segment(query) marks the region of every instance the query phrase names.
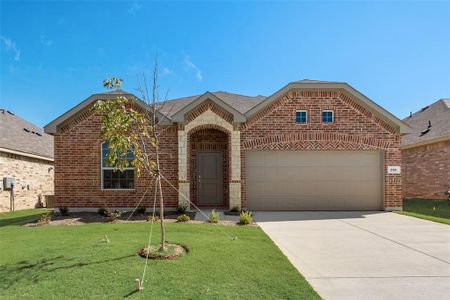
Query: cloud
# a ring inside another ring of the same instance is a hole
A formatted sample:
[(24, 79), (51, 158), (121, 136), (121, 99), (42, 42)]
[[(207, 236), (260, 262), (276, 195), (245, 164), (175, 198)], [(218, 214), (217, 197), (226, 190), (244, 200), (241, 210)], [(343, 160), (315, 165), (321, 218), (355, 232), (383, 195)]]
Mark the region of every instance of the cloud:
[(135, 3), (134, 1), (130, 7), (129, 6), (128, 12), (129, 14), (133, 14), (139, 10), (143, 7), (143, 5), (139, 3), (136, 0)]
[(195, 75), (196, 78), (199, 82), (203, 80), (202, 71), (193, 63), (188, 55), (186, 55), (184, 59), (184, 62), (187, 67), (193, 71), (194, 71)]
[(172, 70), (166, 67), (164, 67), (163, 70), (163, 74), (166, 75), (170, 75), (174, 72)]
[(19, 61), (21, 53), (19, 49), (17, 49), (16, 44), (15, 42), (10, 39), (3, 36), (0, 36), (0, 40), (3, 42), (5, 46), (7, 51), (12, 50), (14, 53), (14, 61)]
[(40, 40), (42, 44), (49, 47), (52, 46), (52, 40), (48, 39), (46, 39), (44, 35), (41, 35)]

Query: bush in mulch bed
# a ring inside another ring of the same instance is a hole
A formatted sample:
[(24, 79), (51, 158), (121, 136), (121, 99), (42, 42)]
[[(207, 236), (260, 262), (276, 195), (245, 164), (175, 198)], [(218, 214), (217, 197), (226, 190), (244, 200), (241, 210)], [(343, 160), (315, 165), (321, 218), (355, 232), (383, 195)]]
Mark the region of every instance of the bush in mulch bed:
[(214, 223), (218, 223), (219, 219), (219, 213), (214, 209), (213, 209), (209, 217), (208, 218), (209, 222)]
[(136, 210), (137, 213), (143, 215), (145, 214), (147, 208), (144, 206), (139, 206)]
[(184, 203), (179, 203), (177, 207), (177, 213), (180, 214), (184, 214), (188, 211), (188, 207), (189, 207), (188, 203), (182, 202)]
[(147, 215), (146, 221), (149, 222), (155, 222), (159, 221), (159, 217), (158, 215), (154, 215), (153, 217), (153, 215), (149, 215), (148, 217)]
[(182, 214), (177, 217), (177, 222), (186, 222), (190, 221), (190, 217), (189, 216), (185, 214)]
[(37, 221), (37, 225), (45, 225), (49, 224), (50, 221), (53, 216), (53, 211), (49, 211), (45, 213), (41, 215), (41, 216)]
[(121, 212), (117, 210), (111, 212), (107, 212), (105, 217), (105, 221), (109, 222), (113, 222), (117, 220), (117, 219), (121, 217), (121, 215), (125, 212)]
[(102, 207), (103, 208), (99, 208), (98, 210), (98, 214), (101, 216), (105, 217), (107, 215), (108, 211), (107, 209)]
[(68, 216), (69, 214), (69, 208), (66, 206), (65, 205), (61, 205), (60, 207), (59, 205), (59, 211), (61, 216)]
[(242, 225), (247, 225), (252, 223), (253, 221), (253, 217), (251, 212), (249, 211), (243, 211), (240, 213), (240, 217), (239, 224)]

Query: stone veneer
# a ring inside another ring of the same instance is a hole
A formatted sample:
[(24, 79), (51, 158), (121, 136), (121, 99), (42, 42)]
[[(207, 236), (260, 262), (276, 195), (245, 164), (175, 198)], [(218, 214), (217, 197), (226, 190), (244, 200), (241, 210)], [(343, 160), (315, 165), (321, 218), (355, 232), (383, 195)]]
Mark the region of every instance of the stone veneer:
[(180, 195), (180, 203), (190, 201), (190, 185), (188, 173), (188, 136), (192, 130), (195, 130), (199, 128), (213, 128), (221, 130), (230, 134), (230, 155), (231, 161), (229, 189), (229, 207), (241, 207), (241, 203), (240, 160), (240, 135), (238, 129), (234, 129), (233, 125), (211, 109), (211, 103), (207, 103), (205, 110), (201, 112), (178, 130), (178, 168), (179, 172), (178, 176), (179, 182), (179, 188), (182, 195)]
[[(15, 201), (15, 210), (34, 208), (40, 196), (43, 204), (45, 204), (45, 196), (53, 195), (54, 191), (54, 186), (53, 181), (54, 175), (53, 162), (10, 153), (0, 152), (0, 180), (3, 181), (3, 177), (13, 177), (15, 180), (14, 197)], [(11, 207), (11, 194), (10, 190), (1, 189), (0, 196), (0, 212), (10, 211)]]

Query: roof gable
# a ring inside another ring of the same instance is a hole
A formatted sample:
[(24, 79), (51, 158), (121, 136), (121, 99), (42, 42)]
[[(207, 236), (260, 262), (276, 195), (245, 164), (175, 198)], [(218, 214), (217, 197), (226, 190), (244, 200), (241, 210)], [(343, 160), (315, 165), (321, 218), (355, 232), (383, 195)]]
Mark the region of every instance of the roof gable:
[(246, 116), (225, 102), (214, 94), (210, 92), (206, 92), (190, 103), (185, 106), (180, 110), (175, 113), (172, 117), (172, 121), (180, 123), (184, 122), (187, 114), (206, 101), (210, 100), (211, 101), (226, 111), (230, 113), (233, 117), (234, 122), (242, 123), (246, 121)]
[(405, 123), (377, 104), (355, 89), (346, 83), (340, 82), (331, 82), (311, 80), (304, 80), (302, 81), (292, 82), (288, 84), (245, 113), (245, 116), (249, 119), (283, 95), (294, 89), (309, 90), (340, 90), (352, 95), (362, 106), (373, 112), (388, 123), (395, 126), (402, 134), (411, 132), (411, 128)]
[[(243, 114), (256, 105), (264, 100), (266, 97), (261, 95), (255, 96), (248, 96), (232, 93), (220, 91), (210, 92), (232, 107), (238, 111)], [(170, 118), (179, 111), (194, 101), (202, 95), (197, 95), (193, 96), (168, 100), (158, 104), (159, 111), (165, 115)]]
[[(143, 101), (134, 95), (130, 93), (121, 90), (104, 93), (93, 94), (89, 97), (74, 107), (51, 122), (44, 127), (45, 132), (51, 134), (57, 133), (60, 128), (65, 124), (87, 109), (91, 107), (96, 101), (101, 100), (110, 100), (115, 99), (120, 96), (124, 97), (131, 100), (135, 100), (135, 103), (145, 110), (151, 110), (151, 107)], [(157, 117), (161, 120), (160, 125), (167, 125), (171, 124), (171, 120), (161, 113), (157, 111)]]

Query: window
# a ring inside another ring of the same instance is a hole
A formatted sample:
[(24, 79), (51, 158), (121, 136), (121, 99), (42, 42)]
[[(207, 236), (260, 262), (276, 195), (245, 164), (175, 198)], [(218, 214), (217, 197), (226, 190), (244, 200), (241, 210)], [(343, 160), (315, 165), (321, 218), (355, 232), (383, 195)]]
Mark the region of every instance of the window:
[(297, 111), (296, 112), (296, 122), (299, 123), (307, 123), (307, 111), (303, 110), (299, 110)]
[(334, 111), (330, 110), (326, 110), (322, 111), (322, 122), (325, 123), (330, 123), (334, 122)]
[(134, 169), (131, 164), (131, 162), (134, 158), (134, 154), (132, 150), (128, 151), (127, 155), (127, 159), (130, 163), (129, 166), (122, 171), (116, 169), (112, 167), (107, 164), (107, 156), (109, 152), (109, 148), (107, 143), (102, 143), (101, 148), (102, 152), (101, 161), (101, 173), (102, 189), (134, 189)]

